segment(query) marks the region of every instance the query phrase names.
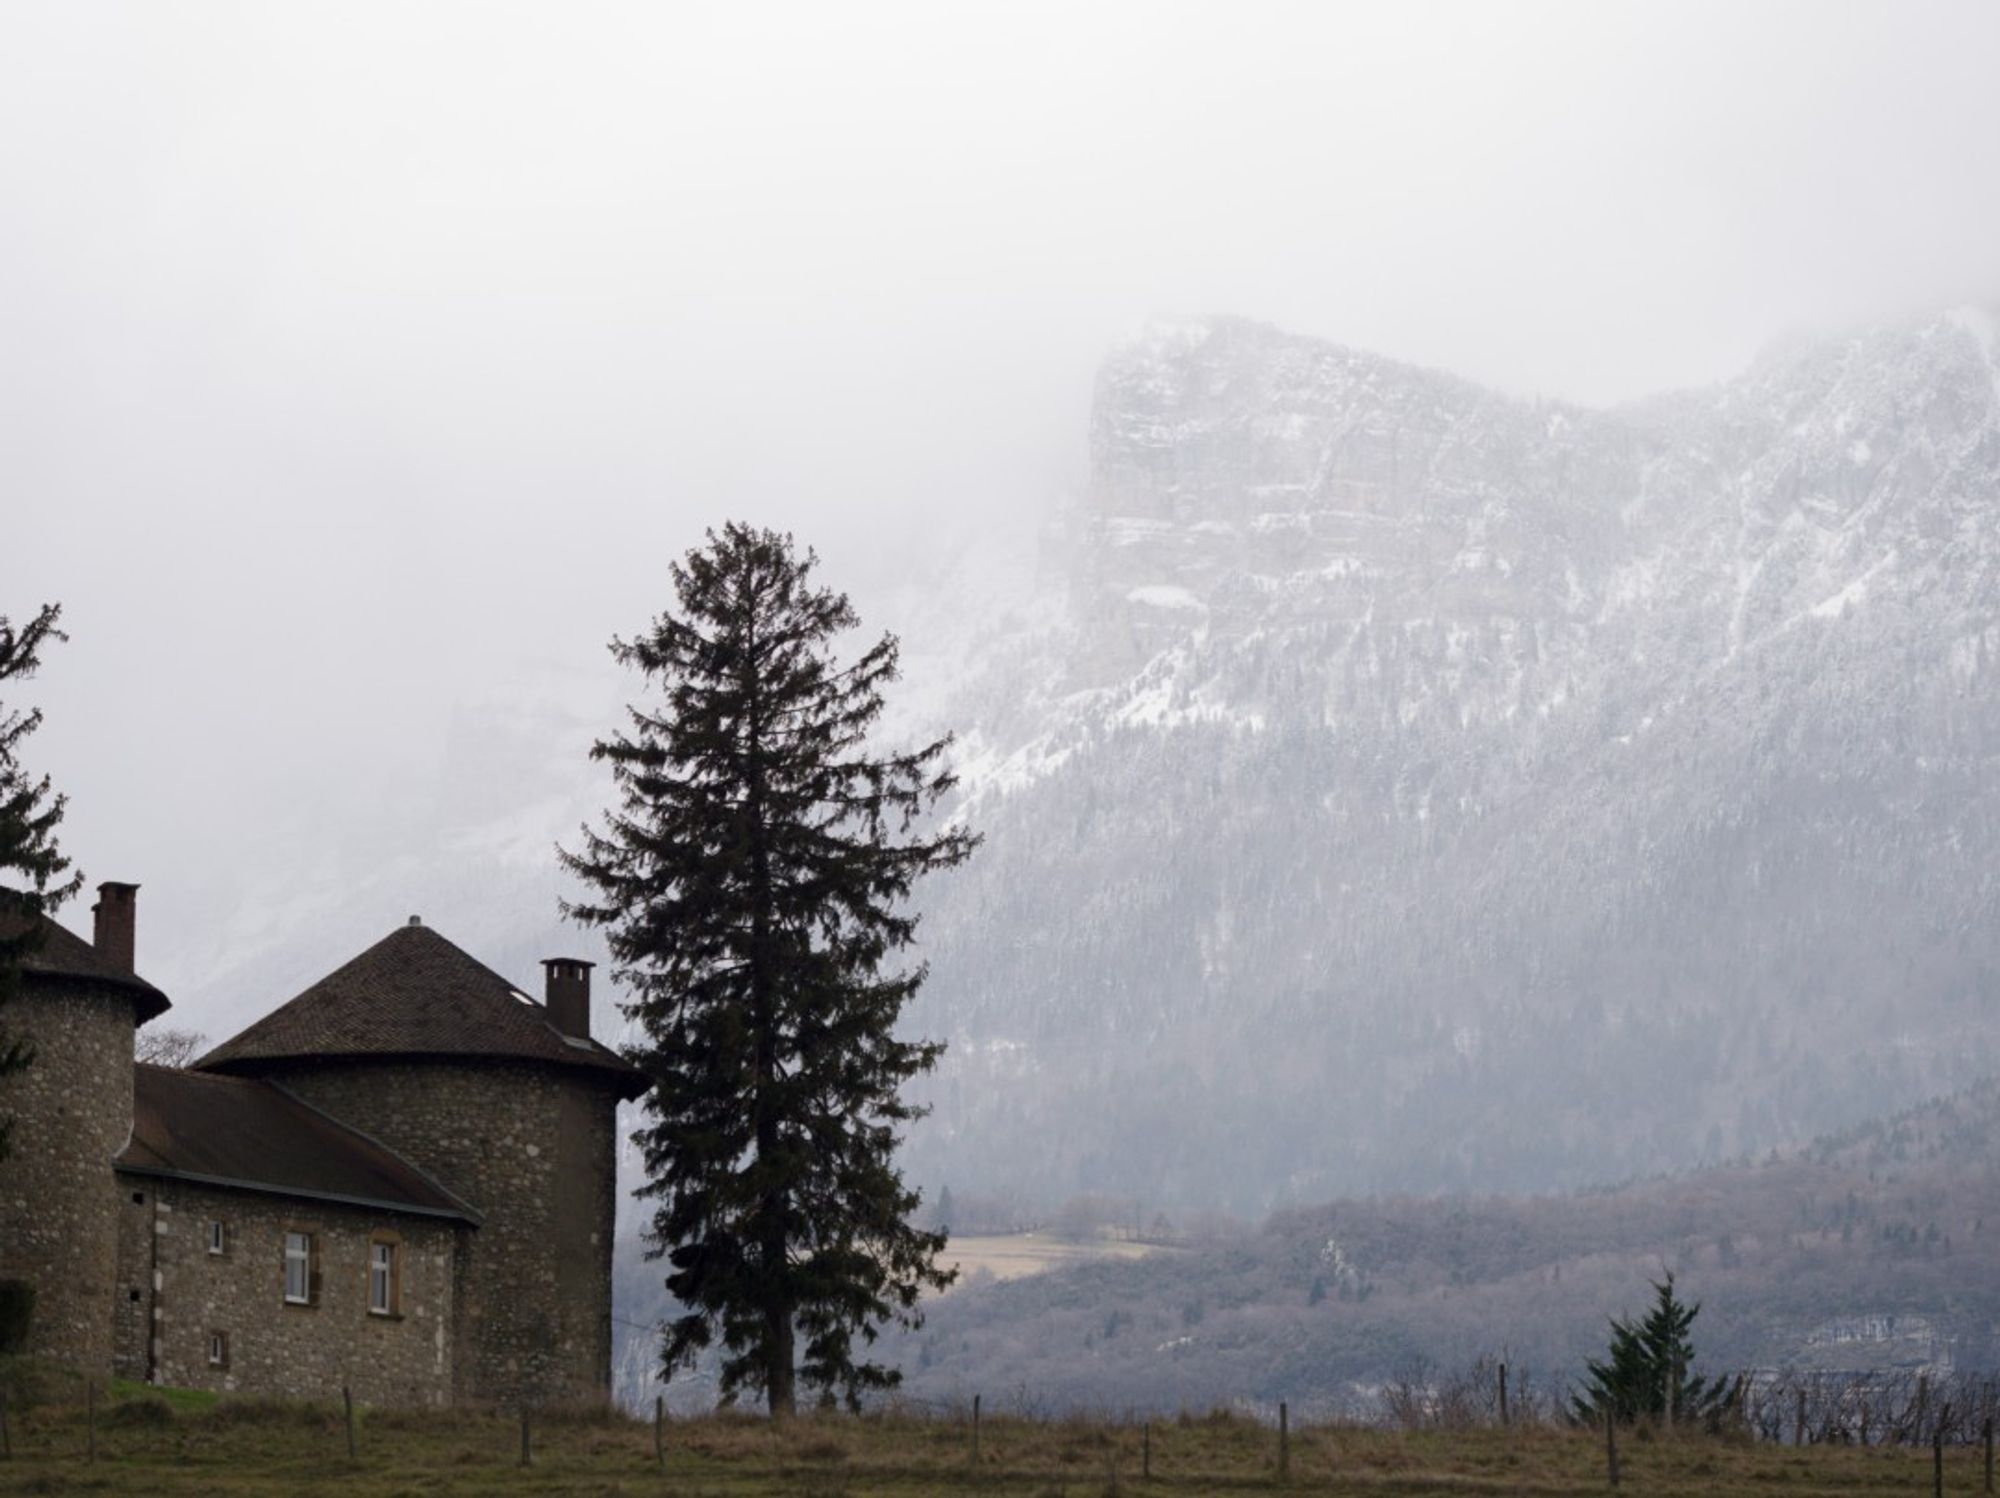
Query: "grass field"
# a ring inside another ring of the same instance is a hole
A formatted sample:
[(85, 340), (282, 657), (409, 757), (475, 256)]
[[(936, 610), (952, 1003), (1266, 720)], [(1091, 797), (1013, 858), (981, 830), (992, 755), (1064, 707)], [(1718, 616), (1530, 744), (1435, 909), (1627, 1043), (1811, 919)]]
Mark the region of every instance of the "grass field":
[(1070, 1240), (1039, 1232), (999, 1235), (952, 1235), (940, 1262), (961, 1269), (961, 1281), (983, 1273), (999, 1280), (1012, 1280), (1079, 1263), (1108, 1259), (1131, 1260), (1170, 1250), (1145, 1243), (1104, 1238)]
[[(345, 1425), (337, 1409), (257, 1400), (167, 1399), (129, 1387), (112, 1393), (97, 1413), (94, 1461), (84, 1411), (69, 1405), (14, 1412), (10, 1459), (0, 1460), (0, 1494), (336, 1495), (637, 1494), (859, 1498), (973, 1492), (989, 1495), (1212, 1494), (1593, 1494), (1607, 1491), (1601, 1436), (1564, 1430), (1394, 1432), (1346, 1426), (1304, 1427), (1291, 1432), (1289, 1478), (1280, 1477), (1277, 1431), (1239, 1416), (1218, 1414), (1132, 1424), (1087, 1420), (985, 1419), (975, 1460), (969, 1420), (954, 1418), (811, 1416), (778, 1428), (747, 1414), (668, 1422), (665, 1469), (656, 1461), (651, 1424), (614, 1415), (544, 1415), (533, 1424), (533, 1465), (521, 1466), (519, 1419), (476, 1413), (363, 1412), (357, 1424), (358, 1459), (347, 1459)], [(1924, 1450), (1828, 1446), (1796, 1449), (1701, 1437), (1661, 1438), (1634, 1432), (1621, 1443), (1625, 1494), (1929, 1494), (1932, 1456)], [(1947, 1452), (1947, 1493), (1980, 1492), (1981, 1456), (1973, 1449)]]

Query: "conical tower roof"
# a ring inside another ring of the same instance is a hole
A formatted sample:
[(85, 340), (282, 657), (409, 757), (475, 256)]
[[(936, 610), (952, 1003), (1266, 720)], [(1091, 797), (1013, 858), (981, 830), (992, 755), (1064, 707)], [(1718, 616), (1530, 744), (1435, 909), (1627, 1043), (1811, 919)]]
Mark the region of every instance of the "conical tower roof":
[(597, 1041), (566, 1035), (550, 1022), (546, 1008), (432, 929), (414, 921), (398, 929), (202, 1058), (199, 1069), (254, 1074), (279, 1061), (331, 1058), (450, 1057), (526, 1060), (592, 1071), (617, 1084), (625, 1097), (637, 1097), (649, 1085), (643, 1073)]
[(135, 973), (121, 968), (118, 963), (50, 918), (28, 916), (15, 901), (5, 898), (8, 892), (0, 891), (0, 939), (16, 936), (32, 921), (39, 921), (41, 932), (39, 944), (22, 963), (22, 972), (30, 978), (46, 982), (84, 984), (121, 989), (128, 994), (134, 1006), (136, 1023), (143, 1025), (172, 1007), (166, 995)]

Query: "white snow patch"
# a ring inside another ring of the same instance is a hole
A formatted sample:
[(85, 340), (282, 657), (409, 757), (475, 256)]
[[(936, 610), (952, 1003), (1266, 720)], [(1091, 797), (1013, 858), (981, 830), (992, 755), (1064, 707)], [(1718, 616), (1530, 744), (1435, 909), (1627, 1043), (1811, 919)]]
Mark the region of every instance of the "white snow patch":
[(1207, 606), (1191, 591), (1183, 587), (1171, 585), (1146, 585), (1129, 590), (1125, 596), (1127, 601), (1149, 607), (1169, 610), (1207, 612)]

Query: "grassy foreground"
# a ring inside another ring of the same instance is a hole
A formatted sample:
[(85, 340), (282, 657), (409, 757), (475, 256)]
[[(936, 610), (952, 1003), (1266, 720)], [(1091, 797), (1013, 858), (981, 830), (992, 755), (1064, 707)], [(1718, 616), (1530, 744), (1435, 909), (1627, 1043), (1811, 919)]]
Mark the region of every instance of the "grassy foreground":
[[(655, 1460), (652, 1425), (613, 1414), (544, 1414), (533, 1423), (533, 1465), (522, 1467), (519, 1418), (479, 1413), (363, 1412), (357, 1422), (358, 1459), (347, 1460), (345, 1425), (338, 1409), (253, 1399), (169, 1398), (129, 1387), (111, 1392), (97, 1414), (94, 1462), (83, 1408), (46, 1405), (10, 1416), (12, 1457), (0, 1460), (0, 1494), (186, 1494), (467, 1495), (492, 1493), (770, 1495), (848, 1498), (976, 1492), (989, 1495), (1230, 1494), (1285, 1491), (1328, 1494), (1581, 1494), (1607, 1491), (1602, 1437), (1552, 1429), (1397, 1432), (1347, 1426), (1306, 1426), (1291, 1432), (1289, 1481), (1280, 1479), (1276, 1430), (1239, 1416), (1218, 1413), (1151, 1423), (1151, 1479), (1142, 1475), (1144, 1433), (1138, 1424), (986, 1417), (975, 1463), (968, 1420), (897, 1415), (803, 1417), (780, 1428), (747, 1414), (668, 1422), (665, 1470)], [(1929, 1494), (1932, 1455), (1925, 1450), (1837, 1447), (1784, 1448), (1697, 1437), (1670, 1439), (1634, 1432), (1621, 1441), (1624, 1494)], [(1983, 1481), (1980, 1452), (1959, 1448), (1947, 1453), (1946, 1492), (1977, 1494)]]

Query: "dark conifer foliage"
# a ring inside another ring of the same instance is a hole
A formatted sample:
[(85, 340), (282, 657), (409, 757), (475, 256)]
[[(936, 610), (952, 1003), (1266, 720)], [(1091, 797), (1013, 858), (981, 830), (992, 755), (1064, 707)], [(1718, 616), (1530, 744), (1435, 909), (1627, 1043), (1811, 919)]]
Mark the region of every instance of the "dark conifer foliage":
[[(11, 684), (34, 675), (43, 646), (66, 638), (59, 629), (60, 605), (47, 605), (18, 629), (0, 614), (0, 1076), (25, 1068), (32, 1060), (32, 1047), (5, 1029), (5, 1008), (18, 993), (22, 964), (40, 940), (39, 917), (54, 911), (81, 884), (57, 846), (55, 831), (65, 812), (65, 798), (53, 793), (48, 777), (32, 778), (19, 761), (20, 746), (42, 721), (40, 712), (11, 706)], [(0, 1115), (0, 1160), (7, 1155), (11, 1121)]]
[(1588, 1361), (1585, 1388), (1574, 1398), (1574, 1413), (1579, 1420), (1601, 1421), (1607, 1413), (1626, 1424), (1643, 1417), (1674, 1421), (1708, 1420), (1716, 1413), (1726, 1393), (1726, 1385), (1691, 1375), (1694, 1350), (1688, 1334), (1701, 1305), (1683, 1303), (1675, 1293), (1672, 1273), (1654, 1284), (1655, 1305), (1642, 1321), (1611, 1319), (1612, 1337), (1605, 1359)]
[(863, 1390), (893, 1385), (897, 1373), (856, 1359), (855, 1336), (871, 1342), (887, 1319), (915, 1325), (919, 1293), (951, 1281), (935, 1262), (946, 1236), (911, 1226), (919, 1202), (892, 1159), (903, 1126), (919, 1112), (900, 1098), (901, 1085), (934, 1065), (943, 1044), (897, 1038), (897, 1019), (926, 976), (922, 966), (892, 967), (917, 927), (905, 901), (918, 875), (964, 861), (978, 841), (967, 831), (927, 826), (925, 815), (954, 782), (944, 760), (948, 737), (904, 753), (878, 753), (868, 741), (897, 673), (898, 642), (889, 635), (844, 664), (836, 642), (859, 621), (845, 596), (811, 582), (817, 558), (784, 535), (731, 523), (671, 569), (678, 603), (638, 639), (613, 641), (616, 659), (641, 671), (652, 693), (592, 755), (612, 765), (618, 802), (563, 862), (595, 891), (568, 913), (603, 928), (645, 1038), (627, 1052), (655, 1080), (639, 1134), (654, 1211), (649, 1250), (673, 1266), (665, 1284), (683, 1311), (664, 1328), (662, 1367), (669, 1377), (721, 1337), (723, 1391), (762, 1390), (774, 1415), (794, 1409), (797, 1383), (855, 1402)]

